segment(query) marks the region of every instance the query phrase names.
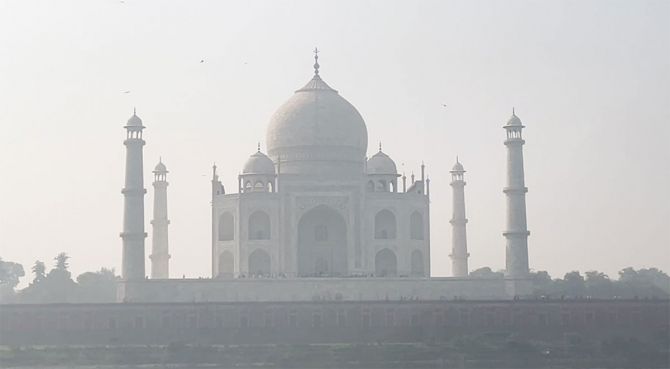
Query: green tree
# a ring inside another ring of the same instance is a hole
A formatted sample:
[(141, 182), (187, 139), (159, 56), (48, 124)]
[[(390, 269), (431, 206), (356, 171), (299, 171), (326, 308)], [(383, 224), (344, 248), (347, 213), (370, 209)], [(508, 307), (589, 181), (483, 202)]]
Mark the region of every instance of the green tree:
[(6, 302), (14, 299), (15, 295), (14, 289), (19, 283), (21, 277), (26, 276), (22, 265), (18, 263), (3, 260), (0, 257), (0, 301)]
[(653, 297), (666, 298), (670, 296), (670, 277), (663, 272), (655, 268), (635, 270), (632, 266), (622, 269), (619, 273), (619, 279), (616, 284), (616, 295), (627, 298), (642, 297)]
[(33, 283), (39, 283), (45, 279), (46, 277), (46, 267), (44, 262), (37, 260), (36, 260), (32, 268), (32, 271), (34, 275)]
[(477, 269), (469, 273), (469, 276), (473, 278), (502, 278), (504, 277), (504, 273), (499, 271), (500, 272), (493, 272), (491, 268), (489, 267), (483, 267), (478, 269)]
[(612, 282), (606, 274), (601, 272), (595, 271), (587, 271), (585, 274), (585, 286), (587, 293), (587, 295), (598, 298), (611, 298), (615, 296)]
[(71, 258), (64, 252), (60, 252), (54, 259), (56, 262), (55, 267), (57, 270), (64, 271), (68, 271), (69, 264), (68, 261)]
[(586, 289), (584, 277), (580, 273), (579, 271), (571, 271), (573, 272), (566, 273), (563, 279), (563, 286), (564, 294), (568, 296), (577, 297), (585, 296)]
[(116, 276), (113, 269), (102, 268), (96, 272), (86, 272), (81, 274), (77, 277), (78, 289), (78, 301), (83, 302), (114, 302), (116, 299), (116, 294), (117, 282), (120, 278)]

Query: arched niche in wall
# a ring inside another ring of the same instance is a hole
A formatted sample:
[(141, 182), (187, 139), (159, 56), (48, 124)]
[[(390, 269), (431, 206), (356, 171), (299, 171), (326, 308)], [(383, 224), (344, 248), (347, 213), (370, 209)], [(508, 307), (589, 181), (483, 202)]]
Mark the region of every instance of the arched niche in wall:
[(231, 212), (226, 212), (219, 216), (218, 231), (218, 241), (229, 241), (234, 239), (234, 232), (235, 224), (234, 217)]
[(397, 275), (397, 260), (396, 256), (394, 252), (388, 249), (383, 249), (376, 254), (375, 259), (375, 276), (380, 277), (393, 277)]
[(395, 239), (397, 226), (396, 225), (396, 216), (390, 211), (385, 209), (378, 212), (375, 216), (374, 239)]
[(271, 259), (269, 254), (265, 250), (257, 249), (249, 255), (249, 260), (248, 264), (249, 270), (249, 275), (257, 277), (269, 276), (271, 272)]
[(248, 240), (269, 240), (271, 237), (271, 225), (270, 218), (266, 212), (258, 210), (252, 213), (249, 218), (248, 227)]

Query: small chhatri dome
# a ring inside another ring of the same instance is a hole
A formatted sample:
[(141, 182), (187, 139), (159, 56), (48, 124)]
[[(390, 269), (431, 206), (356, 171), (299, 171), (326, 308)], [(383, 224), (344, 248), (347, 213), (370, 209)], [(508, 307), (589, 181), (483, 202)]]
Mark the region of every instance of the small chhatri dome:
[(523, 126), (523, 125), (520, 119), (515, 113), (514, 108), (513, 109), (512, 116), (511, 116), (506, 125), (507, 126)]
[(456, 158), (456, 162), (451, 171), (452, 172), (465, 172), (463, 165), (459, 162), (458, 157)]
[(275, 167), (273, 162), (268, 156), (261, 152), (259, 147), (257, 152), (250, 156), (250, 157), (245, 164), (243, 170), (243, 174), (251, 174), (274, 175), (275, 173)]
[(127, 127), (143, 127), (143, 123), (141, 119), (136, 115), (136, 109), (134, 109), (133, 114), (128, 120), (127, 123)]
[(168, 171), (166, 167), (162, 162), (162, 159), (159, 159), (159, 162), (155, 167), (153, 172), (156, 173), (168, 173)]
[(381, 142), (380, 144), (380, 148), (378, 152), (370, 158), (367, 162), (367, 174), (374, 174), (397, 175), (397, 169), (395, 164), (393, 160), (386, 154), (381, 150)]

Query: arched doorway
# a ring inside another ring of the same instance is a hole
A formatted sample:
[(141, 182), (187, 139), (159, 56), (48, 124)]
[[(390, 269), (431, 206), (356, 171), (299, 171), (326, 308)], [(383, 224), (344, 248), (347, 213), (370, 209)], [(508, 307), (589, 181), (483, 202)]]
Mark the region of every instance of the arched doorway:
[(233, 254), (229, 251), (224, 251), (219, 255), (218, 272), (218, 278), (234, 278), (234, 258)]
[(302, 215), (298, 225), (298, 248), (297, 252), (298, 266), (298, 275), (303, 276), (342, 276), (347, 274), (347, 232), (345, 220), (342, 216), (330, 207), (324, 205), (320, 205)]
[(397, 275), (397, 260), (396, 256), (394, 252), (388, 249), (383, 249), (376, 254), (375, 259), (375, 276), (380, 277), (393, 277)]
[(270, 276), (271, 270), (271, 259), (269, 254), (265, 251), (261, 249), (257, 249), (251, 253), (249, 257), (249, 275), (256, 277), (266, 277)]
[(375, 239), (396, 239), (396, 219), (394, 214), (390, 211), (385, 209), (378, 212), (375, 217)]
[(233, 215), (229, 212), (225, 212), (219, 217), (218, 232), (218, 241), (228, 241), (234, 239), (234, 219)]
[(270, 219), (267, 213), (260, 211), (256, 211), (249, 216), (248, 231), (248, 240), (269, 240), (271, 237), (271, 226)]
[(411, 266), (410, 275), (414, 277), (425, 277), (423, 256), (422, 252), (418, 250), (414, 250), (411, 255)]

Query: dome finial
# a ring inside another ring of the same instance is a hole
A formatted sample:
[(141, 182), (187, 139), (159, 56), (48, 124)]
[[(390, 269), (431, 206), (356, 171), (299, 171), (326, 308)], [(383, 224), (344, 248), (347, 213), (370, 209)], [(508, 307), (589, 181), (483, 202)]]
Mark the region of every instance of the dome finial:
[(136, 116), (136, 107), (134, 107), (133, 110), (133, 115)]
[(512, 110), (513, 115), (515, 115), (515, 107), (513, 107)]
[(382, 143), (383, 142), (379, 141), (379, 152), (382, 152)]
[(314, 51), (314, 58), (315, 62), (313, 66), (314, 66), (314, 71), (315, 75), (318, 75), (319, 73), (319, 68), (320, 66), (318, 62), (318, 55), (319, 51), (318, 48), (315, 47)]
[(257, 145), (257, 151), (260, 152), (261, 151), (260, 142), (258, 142)]

